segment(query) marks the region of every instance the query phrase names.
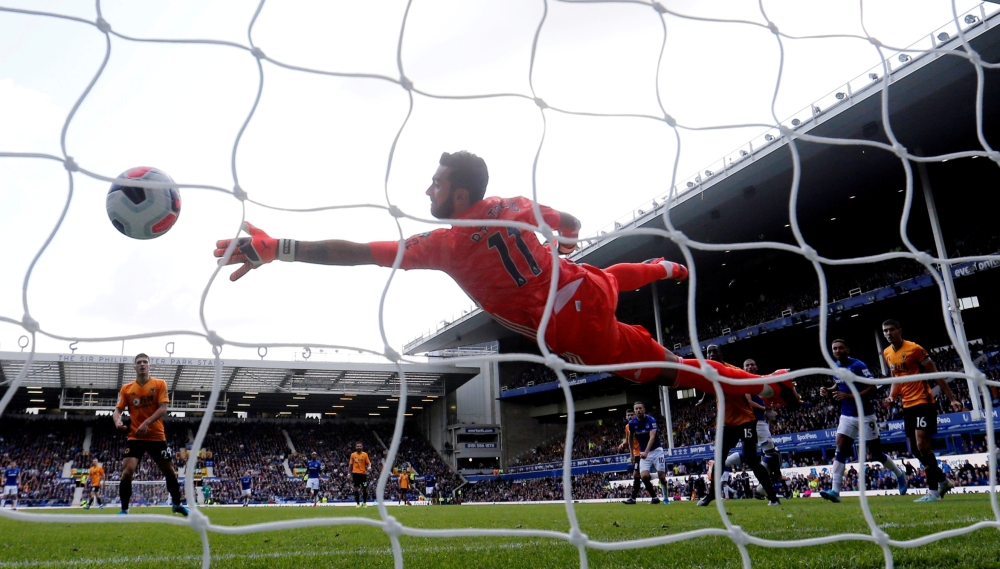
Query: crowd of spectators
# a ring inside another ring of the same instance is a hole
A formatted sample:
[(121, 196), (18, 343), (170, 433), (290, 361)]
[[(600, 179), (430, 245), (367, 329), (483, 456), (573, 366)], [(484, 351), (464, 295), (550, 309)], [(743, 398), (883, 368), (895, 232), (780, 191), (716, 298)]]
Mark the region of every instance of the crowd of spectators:
[(58, 505), (69, 504), (72, 500), (74, 486), (58, 480), (63, 476), (64, 467), (79, 454), (84, 438), (82, 431), (62, 420), (12, 418), (4, 417), (0, 423), (0, 468), (6, 468), (12, 462), (16, 462), (22, 472), (21, 493), (22, 505)]
[[(514, 379), (503, 381), (503, 386), (508, 389), (513, 389), (554, 382), (558, 380), (558, 378), (552, 369), (542, 364), (534, 364), (524, 368)], [(568, 381), (575, 379), (579, 376), (584, 374), (567, 370), (565, 373)]]

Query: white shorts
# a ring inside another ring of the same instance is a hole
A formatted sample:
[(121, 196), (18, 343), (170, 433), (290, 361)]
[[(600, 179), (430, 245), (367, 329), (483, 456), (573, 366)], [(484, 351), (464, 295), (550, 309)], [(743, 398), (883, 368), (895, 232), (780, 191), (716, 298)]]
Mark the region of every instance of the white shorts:
[(759, 420), (756, 427), (757, 437), (757, 448), (762, 451), (767, 451), (777, 448), (772, 438), (768, 421)]
[(245, 489), (243, 490), (242, 491), (242, 495), (245, 496), (251, 496), (252, 494), (252, 489)]
[[(858, 439), (860, 430), (859, 421), (857, 417), (853, 417), (841, 415), (836, 433), (856, 440)], [(867, 429), (867, 441), (879, 439), (880, 435), (876, 416), (873, 414), (864, 416), (865, 425)]]
[(6, 485), (8, 486), (4, 486), (3, 494), (4, 496), (11, 495), (18, 496), (18, 487), (16, 486)]
[(641, 458), (639, 468), (640, 472), (665, 472), (665, 463), (663, 449), (661, 446), (649, 452), (646, 458)]
[(319, 490), (319, 478), (308, 478), (306, 486), (308, 489), (315, 490)]
[(432, 495), (434, 492), (434, 486), (427, 486), (425, 492), (426, 495)]

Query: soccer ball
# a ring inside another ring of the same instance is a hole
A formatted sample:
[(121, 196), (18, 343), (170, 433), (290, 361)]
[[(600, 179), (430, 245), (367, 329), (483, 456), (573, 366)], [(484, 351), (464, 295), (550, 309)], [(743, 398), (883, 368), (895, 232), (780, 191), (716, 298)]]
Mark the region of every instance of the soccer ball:
[(163, 235), (176, 223), (180, 212), (181, 202), (178, 189), (174, 187), (164, 188), (144, 188), (125, 185), (121, 180), (138, 180), (173, 183), (172, 179), (165, 173), (152, 167), (135, 167), (121, 174), (109, 190), (106, 200), (107, 213), (114, 227), (126, 236), (136, 239), (151, 239)]

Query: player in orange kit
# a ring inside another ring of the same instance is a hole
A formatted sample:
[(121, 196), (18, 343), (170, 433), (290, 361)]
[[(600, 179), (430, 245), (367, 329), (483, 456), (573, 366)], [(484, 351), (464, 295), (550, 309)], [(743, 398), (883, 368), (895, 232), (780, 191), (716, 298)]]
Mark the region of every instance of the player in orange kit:
[(84, 509), (88, 509), (96, 502), (101, 510), (105, 507), (100, 498), (101, 484), (105, 476), (105, 470), (99, 463), (97, 458), (92, 458), (92, 465), (88, 471), (88, 477), (90, 484), (90, 492), (89, 499)]

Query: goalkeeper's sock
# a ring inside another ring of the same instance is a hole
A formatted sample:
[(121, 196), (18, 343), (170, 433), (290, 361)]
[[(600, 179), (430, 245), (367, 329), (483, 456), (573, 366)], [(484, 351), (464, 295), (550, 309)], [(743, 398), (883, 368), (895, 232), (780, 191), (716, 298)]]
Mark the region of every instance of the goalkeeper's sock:
[(630, 291), (638, 289), (653, 282), (667, 278), (667, 271), (666, 267), (658, 263), (651, 264), (639, 263), (623, 263), (610, 266), (604, 271), (614, 276), (618, 282), (618, 288), (622, 291)]
[(357, 505), (360, 505), (360, 490), (357, 488), (355, 488), (354, 493), (355, 500)]
[(367, 503), (368, 499), (368, 492), (367, 488), (363, 488), (362, 491), (362, 498), (364, 503)]
[(641, 482), (640, 478), (636, 477), (633, 481), (632, 493), (631, 494), (631, 499), (634, 500), (638, 497), (640, 490), (641, 486)]

